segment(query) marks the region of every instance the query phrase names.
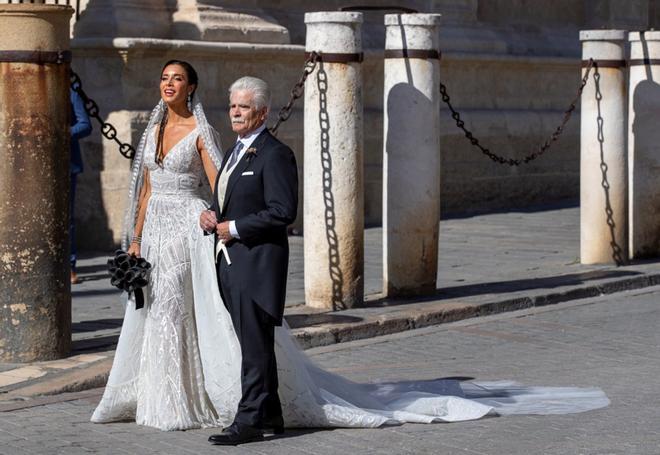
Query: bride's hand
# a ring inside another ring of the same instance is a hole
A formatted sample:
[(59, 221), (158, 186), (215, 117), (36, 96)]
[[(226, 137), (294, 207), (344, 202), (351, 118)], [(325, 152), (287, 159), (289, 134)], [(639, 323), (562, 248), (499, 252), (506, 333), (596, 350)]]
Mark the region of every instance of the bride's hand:
[(205, 231), (210, 233), (214, 231), (216, 227), (217, 223), (217, 218), (216, 220), (215, 212), (210, 210), (204, 210), (200, 215), (199, 226)]
[(135, 255), (136, 257), (140, 257), (140, 244), (136, 242), (132, 242), (134, 243), (131, 243), (129, 248), (127, 252), (130, 255)]

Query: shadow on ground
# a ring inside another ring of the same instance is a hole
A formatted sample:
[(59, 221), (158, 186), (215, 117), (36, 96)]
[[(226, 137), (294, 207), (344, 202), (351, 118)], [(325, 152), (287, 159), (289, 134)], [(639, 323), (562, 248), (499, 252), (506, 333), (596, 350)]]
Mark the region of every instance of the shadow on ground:
[(488, 294), (507, 294), (521, 291), (549, 289), (585, 284), (590, 281), (637, 276), (644, 274), (640, 272), (621, 270), (601, 270), (580, 273), (576, 273), (557, 276), (522, 279), (518, 280), (478, 283), (456, 286), (444, 287), (429, 295), (416, 297), (412, 299), (396, 299), (386, 298), (376, 299), (367, 303), (368, 307), (392, 306), (448, 299), (470, 297)]
[(75, 287), (72, 291), (72, 297), (88, 297), (110, 295), (115, 294), (118, 296), (122, 293), (117, 289), (109, 286), (108, 288), (100, 289), (76, 290)]
[(462, 297), (489, 294), (502, 294), (526, 290), (543, 289), (547, 289), (584, 284), (590, 281), (617, 278), (636, 276), (641, 275), (641, 272), (618, 270), (612, 271), (593, 271), (556, 276), (539, 278), (534, 278), (506, 281), (501, 281), (449, 287), (438, 289), (436, 296), (444, 297)]
[(353, 316), (333, 314), (334, 313), (322, 313), (318, 314), (299, 314), (285, 315), (286, 320), (291, 328), (307, 327), (326, 324), (339, 324), (359, 322), (363, 320), (363, 318)]
[(72, 356), (80, 354), (85, 354), (99, 352), (103, 352), (115, 349), (119, 338), (119, 334), (105, 336), (72, 341), (72, 347), (70, 355)]
[(93, 332), (107, 329), (120, 328), (123, 322), (123, 319), (117, 318), (111, 319), (103, 319), (88, 321), (84, 321), (76, 322), (72, 323), (72, 333), (89, 332)]

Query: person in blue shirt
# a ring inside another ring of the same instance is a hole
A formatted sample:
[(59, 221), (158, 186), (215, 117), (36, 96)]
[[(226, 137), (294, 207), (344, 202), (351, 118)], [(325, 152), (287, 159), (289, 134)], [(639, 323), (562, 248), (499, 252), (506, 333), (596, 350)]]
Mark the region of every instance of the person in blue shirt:
[(79, 140), (90, 135), (92, 130), (92, 126), (84, 106), (84, 102), (78, 93), (70, 88), (70, 98), (71, 112), (70, 129), (71, 133), (70, 148), (70, 206), (69, 210), (70, 220), (69, 226), (70, 244), (71, 283), (76, 284), (80, 282), (76, 272), (77, 249), (76, 248), (74, 212), (77, 177), (83, 170), (83, 163), (80, 149)]

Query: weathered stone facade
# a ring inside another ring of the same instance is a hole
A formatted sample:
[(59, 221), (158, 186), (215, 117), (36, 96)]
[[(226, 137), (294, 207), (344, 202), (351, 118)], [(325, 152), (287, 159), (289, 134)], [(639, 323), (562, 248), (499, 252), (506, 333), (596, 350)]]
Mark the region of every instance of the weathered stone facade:
[[(247, 73), (264, 78), (274, 87), (274, 113), (288, 101), (290, 87), (298, 80), (304, 57), (305, 28), (303, 18), (305, 12), (335, 10), (350, 3), (343, 0), (151, 0), (138, 2), (126, 0), (88, 0), (77, 24), (73, 28), (74, 69), (81, 75), (86, 92), (97, 101), (104, 115), (118, 128), (120, 137), (137, 143), (151, 108), (158, 101), (158, 74), (166, 59), (179, 58), (190, 61), (200, 72), (200, 92), (210, 118), (228, 142), (233, 140), (226, 121), (227, 87), (236, 78)], [(532, 152), (555, 128), (576, 91), (580, 76), (580, 51), (579, 30), (600, 28), (647, 29), (660, 25), (660, 0), (557, 0), (550, 2), (515, 0), (420, 0), (400, 3), (423, 12), (442, 14), (439, 40), (442, 53), (440, 76), (471, 129), (493, 152), (517, 158)], [(467, 142), (443, 107), (440, 118), (443, 213), (467, 213), (578, 199), (579, 190), (579, 120), (573, 118), (560, 141), (542, 158), (518, 169), (493, 163)], [(91, 138), (82, 142), (87, 171), (81, 177), (78, 205), (79, 243), (85, 248), (104, 249), (118, 240), (130, 164), (120, 156), (114, 143), (101, 140), (98, 126)], [(364, 16), (364, 187), (365, 223), (372, 225), (382, 222), (383, 58), (385, 31), (382, 13), (368, 12)], [(279, 135), (296, 150), (301, 172), (303, 156), (303, 118), (301, 101)]]

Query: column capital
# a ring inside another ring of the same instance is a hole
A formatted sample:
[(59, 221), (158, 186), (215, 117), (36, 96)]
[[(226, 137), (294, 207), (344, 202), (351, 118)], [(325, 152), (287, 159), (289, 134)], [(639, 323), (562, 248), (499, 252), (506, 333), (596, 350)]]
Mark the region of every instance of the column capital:
[(386, 14), (384, 20), (386, 26), (408, 25), (415, 26), (421, 26), (434, 27), (439, 26), (442, 15), (440, 14), (426, 14), (417, 13), (413, 14)]
[(582, 30), (579, 35), (580, 41), (622, 41), (626, 40), (628, 31), (623, 30)]
[(357, 53), (362, 52), (362, 36), (361, 29), (363, 21), (363, 14), (359, 12), (315, 12), (305, 14), (305, 24), (307, 25), (306, 46), (306, 51), (308, 52), (320, 50), (327, 53)]
[(386, 49), (408, 49), (437, 50), (439, 47), (439, 36), (438, 31), (440, 24), (441, 14), (386, 14), (384, 20), (386, 31), (386, 41), (385, 45)]
[(644, 41), (660, 41), (660, 31), (648, 31), (642, 32), (636, 31), (628, 33), (628, 40), (631, 42), (642, 41), (642, 34)]
[(363, 23), (363, 14), (359, 12), (343, 12), (331, 11), (329, 12), (318, 12), (306, 13), (304, 17), (305, 24), (324, 23)]
[(612, 60), (624, 62), (626, 55), (627, 32), (623, 30), (585, 30), (580, 32), (580, 39), (582, 43), (582, 56), (583, 60), (593, 59), (596, 60)]
[(73, 12), (72, 7), (61, 5), (13, 4), (0, 5), (0, 16), (3, 20), (0, 30), (0, 50), (31, 50), (54, 51), (69, 50), (70, 40), (68, 32), (69, 22)]

